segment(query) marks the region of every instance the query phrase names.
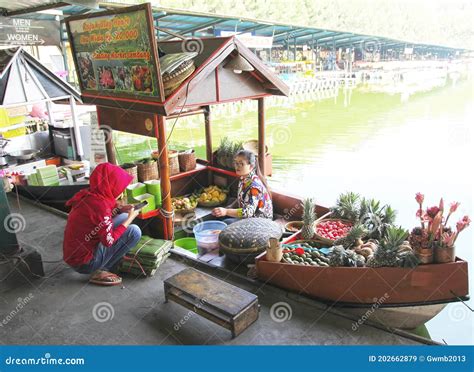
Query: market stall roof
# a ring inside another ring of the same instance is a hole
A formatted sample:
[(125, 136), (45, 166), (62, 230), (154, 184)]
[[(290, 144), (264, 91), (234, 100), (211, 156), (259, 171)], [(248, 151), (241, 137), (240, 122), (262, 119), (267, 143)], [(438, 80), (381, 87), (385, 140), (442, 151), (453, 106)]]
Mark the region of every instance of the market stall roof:
[[(134, 100), (121, 99), (120, 97), (107, 97), (101, 94), (95, 95), (83, 93), (82, 97), (84, 102), (101, 106), (116, 107), (129, 110), (152, 111), (164, 116), (168, 116), (183, 110), (190, 110), (209, 105), (248, 99), (254, 99), (271, 95), (280, 95), (287, 96), (290, 88), (281, 80), (252, 52), (235, 37), (221, 37), (219, 38), (201, 38), (201, 51), (194, 59), (195, 71), (162, 102), (148, 102), (140, 99)], [(172, 41), (160, 42), (160, 48), (167, 54), (178, 53), (182, 52), (183, 41)], [(227, 64), (239, 56), (243, 57), (252, 67), (252, 71), (244, 71), (237, 73)]]
[[(377, 48), (383, 48), (397, 50), (407, 47), (414, 48), (414, 51), (451, 52), (470, 50), (465, 48), (456, 48), (445, 45), (437, 45), (415, 41), (400, 40), (385, 36), (367, 35), (344, 31), (330, 30), (282, 23), (270, 22), (247, 18), (226, 16), (158, 7), (153, 7), (155, 24), (163, 30), (167, 30), (185, 36), (205, 37), (222, 35), (226, 32), (234, 32), (238, 34), (249, 33), (254, 36), (273, 37), (273, 46), (304, 45), (327, 48), (352, 47), (370, 50)], [(5, 16), (18, 16), (37, 19), (55, 19), (56, 14), (37, 13), (37, 10), (54, 7), (62, 11), (63, 17), (114, 8), (128, 6), (122, 3), (118, 4), (112, 1), (99, 2), (91, 0), (61, 1), (21, 1), (0, 0), (0, 8)], [(170, 38), (170, 34), (159, 30), (158, 35), (158, 40), (166, 40)], [(67, 40), (65, 29), (63, 29), (63, 40)]]
[(22, 48), (23, 47), (11, 48), (0, 49), (0, 106), (12, 106), (38, 102), (48, 100), (59, 100), (66, 99), (72, 96), (77, 100), (80, 100), (80, 93), (67, 83), (62, 80)]

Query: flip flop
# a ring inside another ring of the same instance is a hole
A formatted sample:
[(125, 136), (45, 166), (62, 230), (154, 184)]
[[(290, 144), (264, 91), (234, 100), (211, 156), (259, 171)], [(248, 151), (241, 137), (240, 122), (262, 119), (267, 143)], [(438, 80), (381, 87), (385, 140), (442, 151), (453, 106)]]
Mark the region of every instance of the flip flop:
[(101, 270), (98, 270), (92, 274), (90, 279), (89, 282), (95, 284), (105, 286), (113, 286), (120, 285), (122, 282), (122, 278), (110, 272)]

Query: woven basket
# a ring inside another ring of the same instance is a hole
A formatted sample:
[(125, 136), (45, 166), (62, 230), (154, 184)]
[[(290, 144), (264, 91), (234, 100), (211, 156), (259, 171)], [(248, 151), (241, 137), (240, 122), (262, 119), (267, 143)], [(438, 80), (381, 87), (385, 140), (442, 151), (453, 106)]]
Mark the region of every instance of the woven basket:
[(248, 218), (234, 223), (225, 228), (219, 235), (220, 251), (226, 254), (230, 260), (241, 262), (244, 255), (248, 259), (252, 259), (265, 250), (268, 246), (269, 238), (273, 238), (280, 239), (283, 233), (282, 228), (276, 223), (268, 219), (262, 218)]
[(181, 171), (185, 172), (196, 169), (196, 156), (194, 151), (193, 149), (191, 153), (181, 152), (178, 155), (179, 167)]
[(174, 150), (169, 150), (168, 153), (169, 164), (169, 168), (170, 176), (174, 175), (179, 173), (180, 171), (178, 156), (178, 151)]
[(326, 218), (328, 219), (323, 219), (319, 221), (316, 222), (314, 226), (315, 236), (317, 239), (323, 243), (331, 245), (334, 243), (334, 240), (328, 239), (317, 234), (317, 226), (322, 223), (324, 222), (331, 221), (341, 221), (353, 224), (352, 222), (348, 220), (340, 219)]
[(144, 163), (139, 163), (137, 164), (138, 174), (138, 181), (143, 182), (151, 180), (155, 180), (159, 178), (158, 170), (158, 166), (156, 161), (152, 161), (154, 162), (142, 164)]
[[(168, 96), (179, 87), (184, 80), (185, 80), (194, 72), (195, 68), (194, 64), (190, 64), (192, 65), (189, 65), (183, 70), (178, 74), (172, 78), (168, 80), (163, 82), (165, 96), (167, 97)], [(191, 62), (193, 61), (189, 61), (187, 62)], [(163, 77), (166, 78), (166, 76)]]
[(138, 181), (137, 171), (137, 167), (135, 164), (129, 163), (125, 163), (120, 166), (120, 167), (133, 177), (133, 181), (132, 179), (131, 183), (137, 183)]

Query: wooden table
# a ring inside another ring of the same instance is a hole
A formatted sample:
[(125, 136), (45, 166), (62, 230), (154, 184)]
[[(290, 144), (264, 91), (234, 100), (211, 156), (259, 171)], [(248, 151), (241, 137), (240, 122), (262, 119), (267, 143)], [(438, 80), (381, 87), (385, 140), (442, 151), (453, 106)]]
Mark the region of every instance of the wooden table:
[(192, 268), (188, 268), (170, 277), (164, 281), (164, 288), (166, 303), (170, 300), (179, 304), (225, 328), (231, 330), (233, 338), (237, 336), (258, 319), (259, 310), (258, 297), (251, 293), (206, 274)]

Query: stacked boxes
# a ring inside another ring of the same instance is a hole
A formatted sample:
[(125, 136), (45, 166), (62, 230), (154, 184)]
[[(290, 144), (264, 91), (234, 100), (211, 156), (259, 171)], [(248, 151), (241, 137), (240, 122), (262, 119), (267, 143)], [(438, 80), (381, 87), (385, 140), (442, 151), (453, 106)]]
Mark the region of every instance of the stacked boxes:
[(136, 183), (128, 186), (126, 190), (127, 195), (127, 199), (130, 204), (138, 203), (146, 200), (149, 203), (145, 207), (141, 209), (141, 213), (146, 213), (156, 209), (155, 197), (147, 192), (147, 186), (142, 183)]
[(28, 185), (33, 186), (59, 186), (60, 183), (58, 174), (57, 169), (55, 165), (49, 165), (44, 167), (40, 167), (36, 169), (36, 173), (31, 174), (27, 176)]
[(134, 198), (135, 202), (139, 203), (145, 201), (147, 202), (147, 205), (141, 209), (141, 213), (146, 213), (152, 211), (156, 209), (154, 196), (150, 194), (146, 193), (145, 194), (137, 196)]
[(153, 195), (155, 199), (155, 203), (156, 207), (161, 207), (162, 203), (161, 195), (161, 191), (160, 180), (150, 180), (144, 182), (146, 186), (146, 189), (147, 193)]

